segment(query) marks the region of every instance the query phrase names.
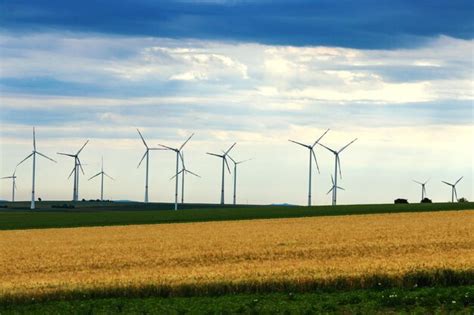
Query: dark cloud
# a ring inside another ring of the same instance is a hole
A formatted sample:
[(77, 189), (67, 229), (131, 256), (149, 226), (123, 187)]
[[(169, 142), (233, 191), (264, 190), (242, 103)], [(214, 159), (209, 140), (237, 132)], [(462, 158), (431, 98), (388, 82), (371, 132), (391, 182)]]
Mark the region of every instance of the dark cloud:
[(255, 42), (269, 44), (298, 45), (319, 45), (361, 48), (387, 48), (408, 47), (420, 44), (424, 39), (442, 34), (457, 38), (472, 39), (474, 32), (474, 2), (469, 0), (422, 0), (418, 1), (408, 0), (391, 1), (385, 0), (334, 1), (330, 0), (264, 1), (218, 1), (214, 2), (129, 0), (123, 1), (104, 0), (100, 1), (12, 0), (0, 0), (0, 22), (2, 30), (28, 32), (52, 29), (112, 34), (183, 38), (211, 39)]

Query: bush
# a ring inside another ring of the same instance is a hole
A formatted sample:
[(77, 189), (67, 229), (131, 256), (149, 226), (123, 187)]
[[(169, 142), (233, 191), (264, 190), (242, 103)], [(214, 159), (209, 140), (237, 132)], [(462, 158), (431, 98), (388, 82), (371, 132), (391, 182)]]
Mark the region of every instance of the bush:
[(399, 199), (395, 199), (394, 202), (396, 204), (408, 204), (408, 203), (407, 199), (397, 198)]
[(462, 203), (466, 203), (469, 202), (466, 198), (462, 197), (463, 198), (458, 199), (458, 202)]
[(425, 197), (422, 201), (421, 199), (421, 203), (432, 203), (432, 200), (428, 198)]

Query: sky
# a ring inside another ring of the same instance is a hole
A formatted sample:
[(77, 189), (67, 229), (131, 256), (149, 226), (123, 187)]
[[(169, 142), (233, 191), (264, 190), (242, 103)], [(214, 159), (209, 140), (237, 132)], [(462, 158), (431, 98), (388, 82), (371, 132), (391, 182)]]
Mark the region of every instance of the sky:
[[(190, 134), (196, 133), (184, 150), (187, 168), (202, 177), (186, 176), (185, 201), (215, 203), (220, 199), (221, 161), (205, 152), (219, 153), (238, 142), (230, 154), (236, 160), (253, 159), (238, 166), (237, 197), (239, 203), (260, 204), (283, 203), (306, 205), (308, 190), (308, 149), (292, 144), (289, 139), (311, 144), (330, 128), (320, 143), (338, 150), (353, 139), (359, 138), (341, 154), (342, 176), (338, 183), (346, 190), (338, 191), (338, 203), (391, 203), (396, 197), (419, 203), (422, 188), (412, 180), (427, 181), (427, 196), (437, 202), (451, 200), (451, 189), (440, 181), (453, 182), (464, 175), (457, 187), (458, 196), (473, 200), (474, 130), (473, 126), (474, 72), (474, 1), (385, 1), (381, 0), (339, 1), (227, 1), (223, 0), (181, 1), (110, 1), (0, 0), (0, 176), (11, 176), (17, 164), (32, 151), (32, 127), (36, 127), (38, 151), (55, 159), (57, 163), (38, 157), (36, 194), (43, 199), (66, 200), (72, 198), (72, 180), (68, 178), (74, 161), (56, 152), (74, 153), (89, 139), (81, 155), (85, 173), (80, 179), (80, 199), (100, 198), (100, 180), (86, 180), (100, 170), (100, 160), (104, 157), (105, 171), (116, 180), (105, 180), (105, 199), (144, 200), (145, 166), (136, 167), (145, 150), (136, 129), (140, 129), (150, 147), (180, 146)], [(174, 196), (175, 155), (170, 151), (153, 151), (150, 156), (150, 201), (171, 202)], [(320, 172), (313, 168), (313, 204), (330, 204), (331, 175), (334, 171), (334, 156), (323, 147), (315, 146)], [(17, 200), (29, 200), (31, 192), (31, 159), (17, 167)], [(0, 199), (11, 199), (11, 181), (0, 179)], [(226, 174), (226, 203), (232, 200), (232, 174)]]

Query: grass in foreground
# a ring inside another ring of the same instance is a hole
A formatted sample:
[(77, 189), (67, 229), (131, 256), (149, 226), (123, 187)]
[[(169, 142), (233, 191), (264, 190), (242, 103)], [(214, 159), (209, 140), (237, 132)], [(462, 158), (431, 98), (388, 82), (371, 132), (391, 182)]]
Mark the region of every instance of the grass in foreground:
[(65, 227), (102, 226), (144, 224), (217, 221), (275, 218), (286, 218), (326, 216), (390, 213), (440, 211), (474, 209), (474, 203), (445, 203), (423, 204), (410, 204), (352, 205), (304, 207), (298, 206), (225, 206), (198, 204), (185, 204), (184, 210), (176, 211), (164, 210), (172, 208), (171, 204), (161, 204), (90, 202), (78, 202), (75, 209), (51, 209), (52, 205), (65, 203), (63, 202), (44, 202), (38, 203), (38, 210), (26, 210), (28, 205), (25, 201), (16, 203), (6, 203), (8, 208), (0, 209), (0, 230)]
[(331, 288), (342, 289), (373, 288), (379, 283), (384, 287), (410, 287), (414, 285), (474, 285), (474, 211), (451, 212), (390, 214), (267, 220), (238, 221), (63, 229), (0, 231), (0, 298), (5, 301), (9, 300), (73, 298), (83, 295), (92, 297), (123, 296), (190, 296), (287, 291), (300, 292)]
[(472, 314), (474, 310), (474, 286), (460, 286), (458, 287), (441, 287), (402, 289), (397, 288), (373, 290), (337, 291), (320, 291), (309, 293), (296, 293), (292, 292), (280, 293), (227, 295), (215, 297), (161, 298), (163, 297), (131, 298), (81, 299), (40, 303), (30, 302), (22, 304), (9, 304), (0, 305), (0, 314), (151, 314), (237, 314), (306, 314), (337, 313), (352, 314), (395, 313), (442, 314), (454, 313), (461, 314)]

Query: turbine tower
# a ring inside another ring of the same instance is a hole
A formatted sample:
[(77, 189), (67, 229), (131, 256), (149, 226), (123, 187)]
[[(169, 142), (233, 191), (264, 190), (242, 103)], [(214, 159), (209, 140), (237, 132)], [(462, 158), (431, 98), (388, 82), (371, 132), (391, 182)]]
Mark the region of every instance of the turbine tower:
[(104, 199), (103, 197), (104, 187), (104, 175), (113, 180), (115, 179), (113, 178), (106, 173), (104, 171), (103, 162), (103, 158), (102, 156), (101, 167), (101, 171), (88, 179), (89, 181), (94, 178), (100, 175), (101, 175), (101, 201), (105, 200)]
[(84, 175), (84, 173), (81, 162), (80, 163), (79, 155), (89, 141), (88, 139), (84, 144), (79, 150), (76, 154), (60, 153), (58, 152), (57, 154), (66, 156), (74, 158), (74, 166), (68, 178), (74, 173), (73, 194), (73, 202), (77, 202), (79, 198), (79, 169), (80, 169)]
[(12, 175), (0, 178), (1, 179), (12, 179), (12, 202), (16, 201), (15, 200), (15, 190), (17, 189), (16, 186), (16, 177), (17, 179), (16, 172), (16, 167)]
[(237, 143), (235, 143), (231, 145), (231, 146), (228, 150), (223, 152), (225, 154), (220, 155), (220, 154), (211, 153), (207, 152), (208, 155), (216, 156), (217, 157), (222, 158), (222, 174), (221, 193), (220, 204), (223, 205), (224, 205), (224, 163), (227, 168), (229, 173), (230, 173), (230, 169), (226, 158), (227, 157), (229, 153), (236, 144)]
[(171, 180), (175, 178), (181, 174), (181, 204), (184, 204), (184, 180), (185, 174), (190, 174), (192, 175), (200, 178), (201, 176), (185, 168), (184, 157), (184, 155), (182, 151), (181, 153), (181, 157), (182, 163), (183, 165), (181, 170), (176, 174), (169, 179)]
[(190, 174), (200, 178), (201, 176), (193, 172), (192, 172), (185, 168), (184, 157), (184, 151), (181, 151), (181, 155), (183, 167), (182, 168), (178, 173), (178, 174), (169, 179), (171, 179), (175, 178), (177, 175), (181, 174), (181, 204), (184, 204), (184, 196), (185, 186), (184, 184), (185, 180), (185, 176), (186, 174)]
[(31, 202), (30, 209), (34, 210), (35, 208), (35, 185), (36, 165), (36, 156), (37, 154), (55, 163), (57, 162), (36, 150), (36, 149), (35, 128), (33, 126), (33, 150), (31, 154), (27, 156), (27, 157), (17, 164), (17, 167), (25, 161), (31, 157), (32, 157), (32, 189)]
[(144, 154), (141, 159), (137, 167), (138, 168), (139, 168), (143, 160), (146, 156), (146, 166), (145, 185), (145, 192), (144, 203), (148, 203), (149, 198), (148, 197), (148, 192), (149, 172), (149, 151), (152, 150), (163, 150), (159, 148), (149, 148), (141, 133), (137, 128), (140, 137), (144, 144), (146, 149)]
[(234, 165), (234, 173), (233, 190), (233, 205), (236, 205), (236, 190), (237, 172), (237, 165), (241, 164), (248, 161), (253, 160), (251, 159), (250, 159), (239, 161), (236, 162), (230, 155), (227, 156), (230, 158)]
[(308, 196), (308, 206), (311, 206), (312, 188), (311, 189), (312, 181), (312, 161), (314, 157), (314, 160), (319, 174), (319, 168), (314, 150), (315, 145), (320, 141), (329, 130), (328, 128), (315, 142), (311, 145), (304, 144), (293, 140), (289, 140), (289, 141), (309, 149), (309, 175)]
[[(179, 174), (180, 172), (178, 171), (179, 167), (179, 160), (181, 159), (183, 166), (183, 170), (185, 170), (184, 164), (184, 160), (181, 154), (181, 151), (187, 143), (194, 135), (194, 133), (188, 137), (188, 139), (178, 148), (174, 148), (160, 144), (158, 144), (167, 150), (174, 151), (176, 154), (176, 167), (175, 178), (176, 176), (175, 185), (175, 210), (179, 209), (178, 208), (178, 186)], [(190, 171), (187, 172), (191, 173)]]
[(460, 178), (453, 184), (450, 183), (445, 181), (441, 181), (447, 185), (451, 186), (452, 190), (452, 202), (454, 202), (454, 198), (456, 197), (456, 201), (458, 199), (457, 195), (456, 186), (461, 180), (463, 177), (463, 176)]
[[(341, 180), (342, 178), (341, 164), (340, 161), (339, 154), (344, 150), (350, 145), (358, 139), (356, 138), (343, 147), (338, 151), (336, 151), (320, 143), (318, 144), (325, 148), (331, 152), (335, 155), (335, 167), (334, 182), (334, 186), (338, 187), (337, 186), (337, 173), (339, 168), (339, 173)], [(337, 189), (333, 189), (332, 192), (333, 193), (332, 198), (332, 204), (333, 206), (337, 204)]]
[(426, 187), (425, 187), (429, 180), (428, 178), (428, 180), (424, 182), (420, 182), (415, 180), (413, 180), (415, 183), (420, 184), (422, 189), (421, 190), (421, 200), (423, 200), (425, 198), (426, 194)]
[(334, 190), (336, 189), (345, 190), (345, 189), (339, 186), (336, 186), (333, 176), (331, 175), (332, 186), (330, 190), (326, 193), (328, 194)]

